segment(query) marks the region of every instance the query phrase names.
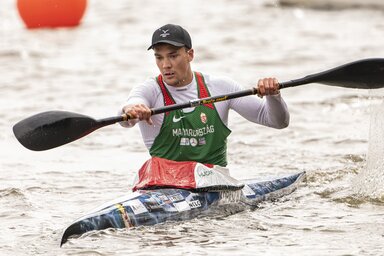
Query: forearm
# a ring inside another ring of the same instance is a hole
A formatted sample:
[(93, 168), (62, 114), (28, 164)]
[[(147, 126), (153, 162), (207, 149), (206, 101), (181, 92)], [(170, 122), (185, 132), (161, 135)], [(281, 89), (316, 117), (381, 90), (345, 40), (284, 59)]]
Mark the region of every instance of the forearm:
[(264, 118), (265, 125), (278, 129), (286, 128), (289, 125), (290, 117), (287, 106), (280, 94), (276, 95), (270, 96), (266, 96), (265, 107), (266, 105), (266, 112)]
[(289, 113), (286, 105), (280, 94), (276, 95), (270, 96), (265, 96), (263, 101), (255, 96), (244, 97), (242, 98), (231, 100), (231, 108), (249, 121), (273, 128), (280, 129), (287, 127), (289, 123)]

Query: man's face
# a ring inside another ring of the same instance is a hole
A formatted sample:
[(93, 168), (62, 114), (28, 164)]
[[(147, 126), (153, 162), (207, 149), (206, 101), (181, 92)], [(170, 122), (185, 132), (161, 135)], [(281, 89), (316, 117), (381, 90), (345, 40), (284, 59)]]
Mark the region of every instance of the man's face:
[(179, 48), (168, 44), (159, 44), (154, 47), (154, 54), (156, 59), (156, 63), (163, 78), (164, 82), (169, 85), (178, 87), (187, 85), (191, 82), (192, 74), (190, 63), (193, 58), (193, 49), (187, 49), (183, 47)]

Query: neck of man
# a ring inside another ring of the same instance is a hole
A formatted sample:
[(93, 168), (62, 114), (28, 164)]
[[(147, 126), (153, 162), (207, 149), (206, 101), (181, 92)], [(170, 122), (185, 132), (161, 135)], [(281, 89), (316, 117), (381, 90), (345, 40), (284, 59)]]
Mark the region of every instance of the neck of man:
[(186, 73), (185, 77), (177, 82), (175, 85), (172, 86), (176, 87), (182, 87), (187, 85), (191, 83), (193, 79), (193, 73), (191, 69), (190, 67)]

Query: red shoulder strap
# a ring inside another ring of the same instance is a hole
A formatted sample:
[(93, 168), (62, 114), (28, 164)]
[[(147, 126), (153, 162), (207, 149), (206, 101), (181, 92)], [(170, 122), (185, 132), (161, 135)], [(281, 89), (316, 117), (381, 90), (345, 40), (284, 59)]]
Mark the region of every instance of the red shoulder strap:
[[(171, 97), (164, 84), (163, 79), (161, 74), (157, 77), (157, 81), (159, 85), (163, 96), (164, 102), (164, 106), (168, 106), (171, 105), (176, 104), (172, 97)], [(166, 112), (166, 115), (170, 114), (168, 113), (170, 112)]]
[[(199, 99), (209, 97), (210, 95), (206, 85), (204, 81), (204, 79), (201, 73), (199, 72), (195, 72), (195, 74), (197, 82), (199, 89)], [(212, 109), (214, 109), (214, 107), (212, 103), (208, 104), (203, 105)]]

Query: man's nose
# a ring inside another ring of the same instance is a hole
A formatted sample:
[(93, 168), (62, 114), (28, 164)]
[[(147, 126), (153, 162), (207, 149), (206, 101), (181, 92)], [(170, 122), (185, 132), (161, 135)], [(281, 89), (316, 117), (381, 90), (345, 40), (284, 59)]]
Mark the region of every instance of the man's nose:
[(171, 63), (169, 59), (168, 58), (164, 58), (162, 65), (163, 68), (169, 68), (171, 65)]

